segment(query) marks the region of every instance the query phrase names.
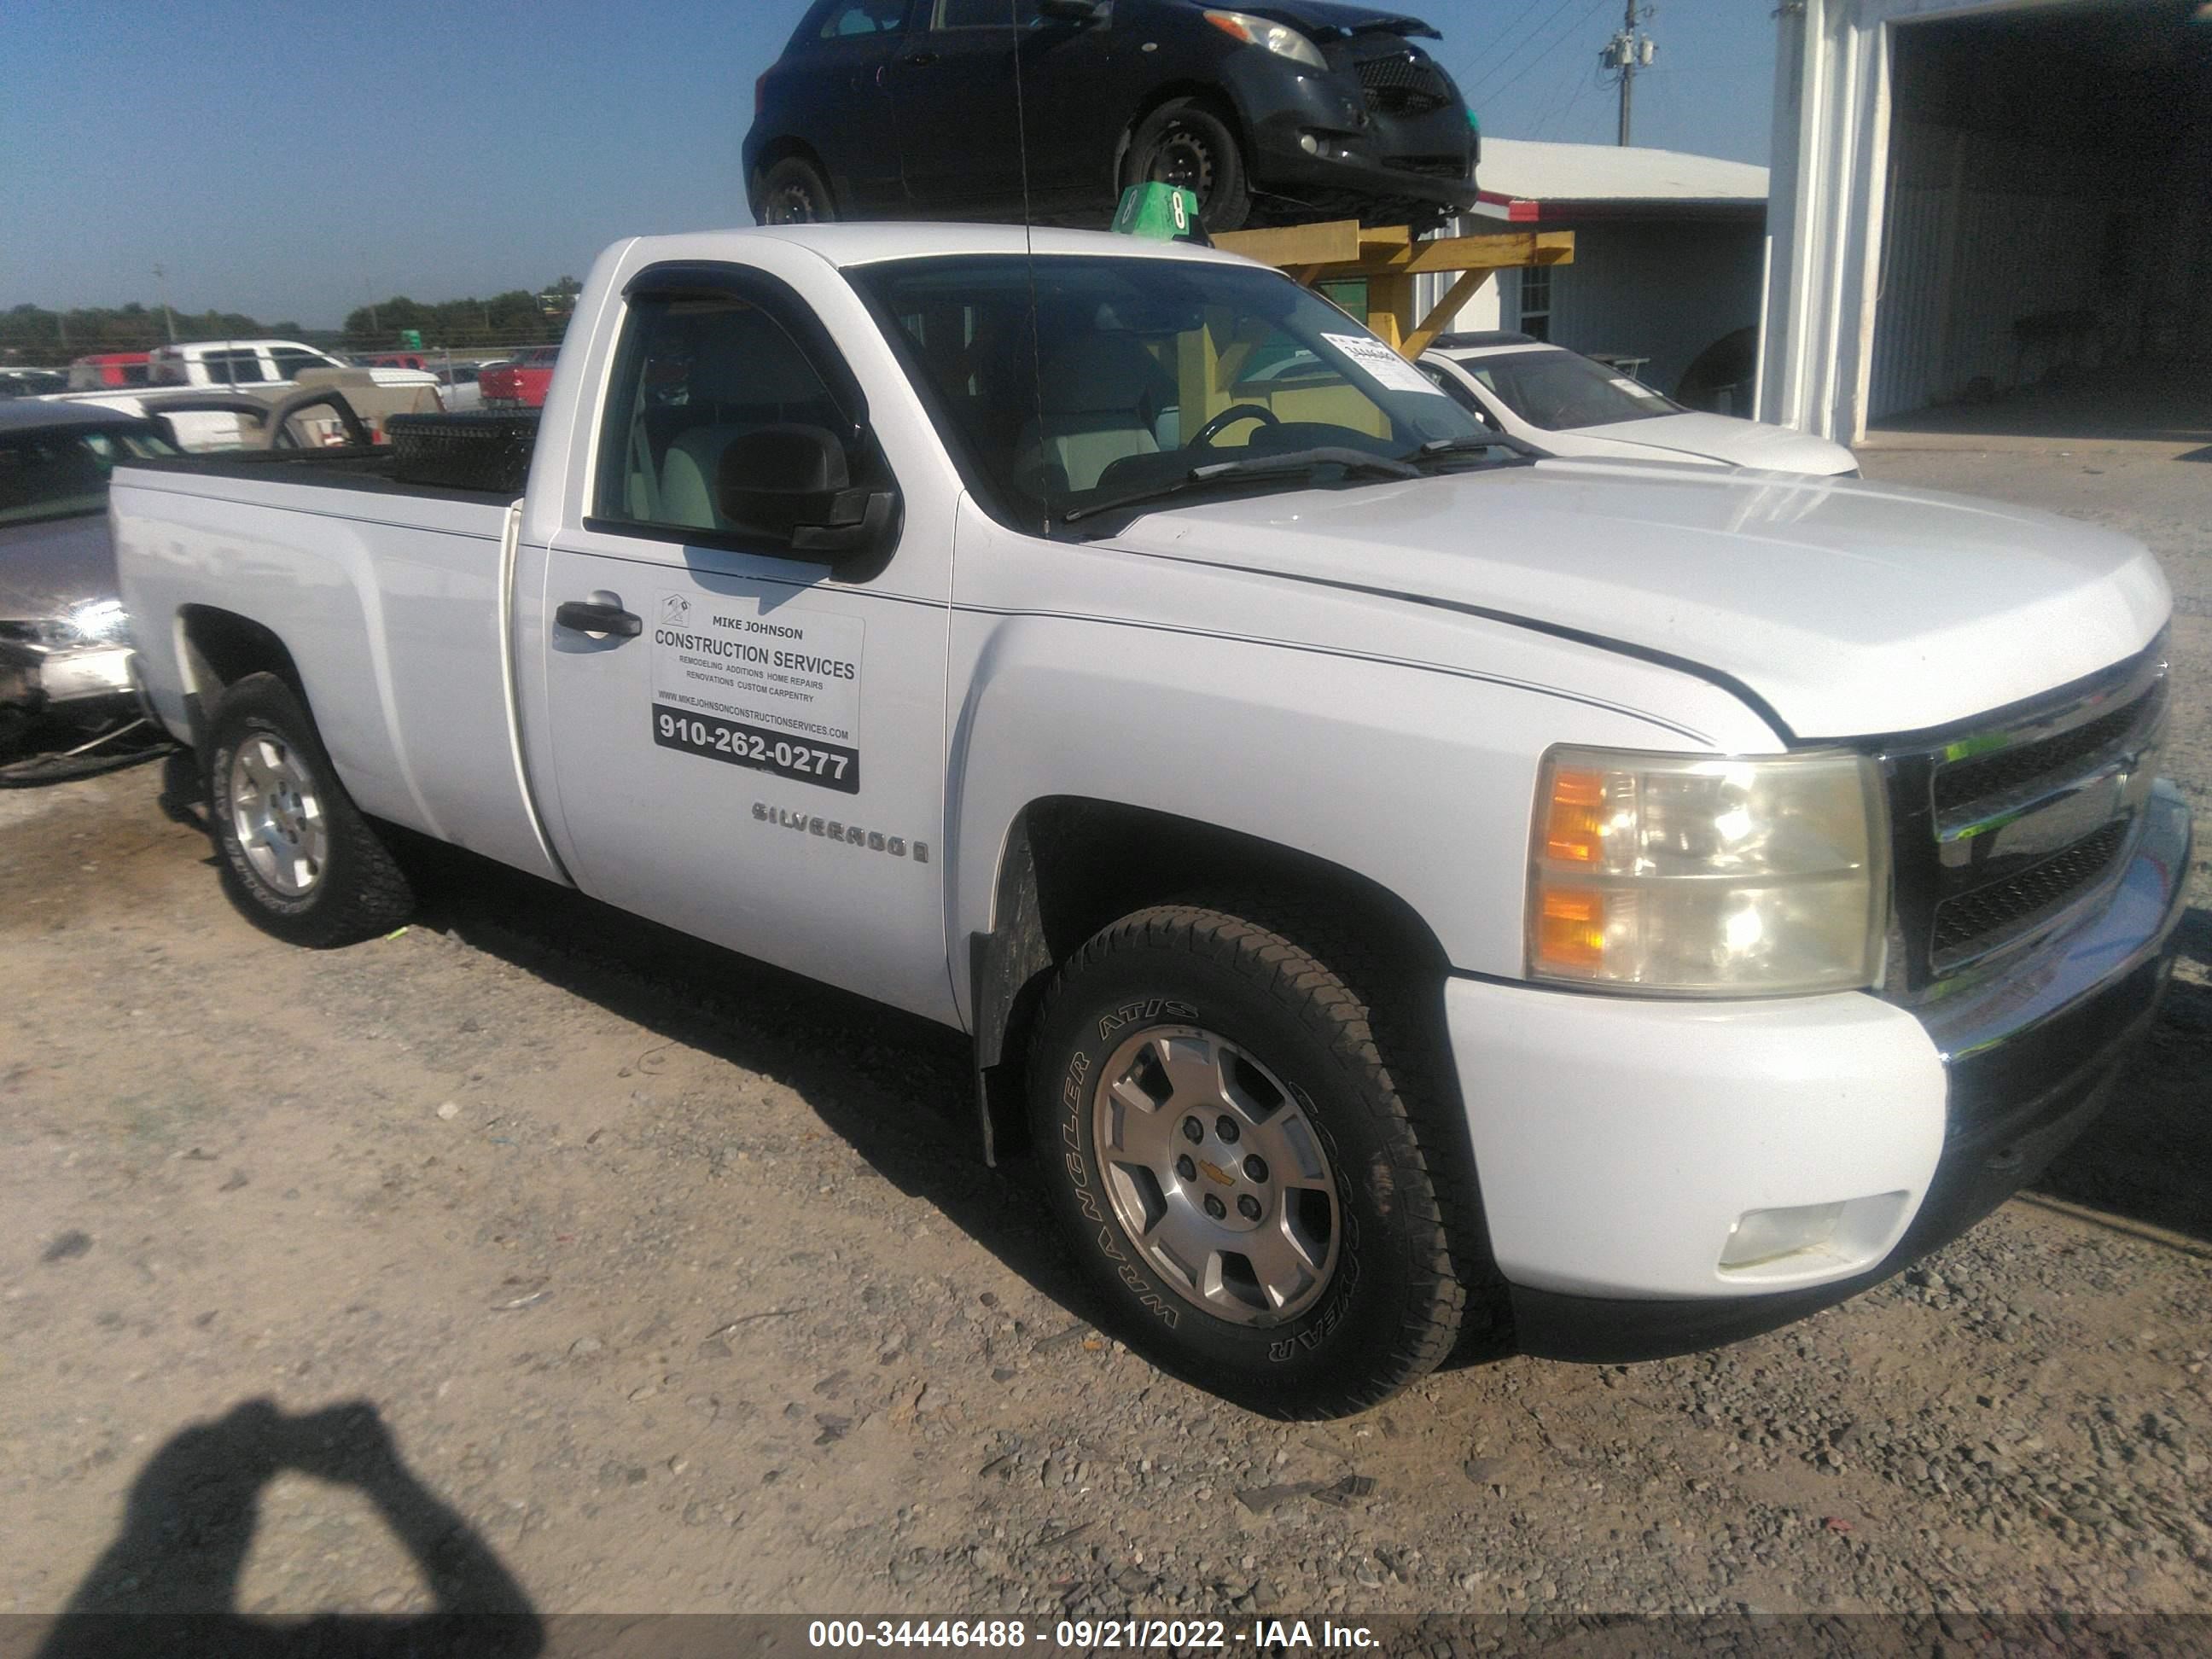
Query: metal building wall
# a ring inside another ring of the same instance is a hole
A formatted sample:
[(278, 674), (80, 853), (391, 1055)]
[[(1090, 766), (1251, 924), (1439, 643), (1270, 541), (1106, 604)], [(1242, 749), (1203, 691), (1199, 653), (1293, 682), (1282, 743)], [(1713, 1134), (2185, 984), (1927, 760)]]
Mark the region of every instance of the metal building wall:
[[(2107, 360), (2212, 339), (2212, 209), (2204, 203), (2212, 171), (2212, 57), (2199, 52), (2196, 82), (2154, 91), (2124, 62), (2105, 61), (2101, 82), (2076, 74), (2073, 91), (2105, 99), (2106, 117), (2069, 151), (2037, 144), (2032, 116), (1951, 157), (1960, 183), (1928, 168), (1942, 159), (1943, 142), (1917, 143), (1912, 123), (1929, 112), (1898, 85), (1891, 46), (1925, 23), (2075, 21), (2083, 30), (2124, 33), (2133, 20), (2162, 14), (2175, 41), (2212, 40), (2194, 0), (1786, 0), (1779, 9), (1765, 283), (1757, 398), (1759, 417), (1855, 443), (1869, 419), (1962, 392), (1979, 375), (2000, 388), (2047, 366), (2049, 357), (2021, 353), (2012, 336), (2015, 319), (2040, 311), (2089, 308), (2098, 312), (2094, 352)], [(2110, 135), (2124, 125), (2136, 134), (2129, 151), (2116, 151)], [(2061, 78), (2075, 65), (2049, 59)], [(1892, 193), (1893, 161), (1903, 182)]]
[[(1575, 259), (1551, 269), (1550, 340), (1573, 350), (1632, 353), (1650, 358), (1644, 376), (1652, 386), (1670, 392), (1698, 354), (1729, 332), (1755, 325), (1759, 313), (1763, 231), (1758, 223), (1740, 219), (1683, 219), (1577, 226)], [(1504, 270), (1484, 287), (1455, 325), (1461, 329), (1520, 328), (1520, 270)], [(1417, 277), (1417, 306), (1425, 311), (1450, 281), (1449, 276)]]
[(1997, 143), (1984, 137), (1898, 118), (1891, 125), (1891, 169), (1865, 418), (1875, 419), (1969, 396), (1979, 380), (1993, 393), (2033, 378), (2049, 365), (2045, 353), (2021, 349), (2012, 326), (2020, 317), (2081, 307), (2096, 289), (2100, 223), (2114, 198), (2095, 186), (2087, 159), (2065, 150), (2018, 143)]
[[(1892, 137), (1890, 26), (1917, 20), (2061, 6), (2067, 0), (1791, 0), (1779, 9), (1765, 295), (1756, 399), (1759, 417), (1850, 443), (1863, 436), (1871, 383)], [(1911, 251), (1924, 258), (1924, 240)]]
[(1573, 350), (1638, 355), (1649, 360), (1643, 376), (1650, 385), (1671, 393), (1698, 356), (1730, 332), (1757, 325), (1764, 228), (1753, 220), (1687, 219), (1612, 223), (1577, 229), (1577, 259), (1553, 270), (1551, 339)]

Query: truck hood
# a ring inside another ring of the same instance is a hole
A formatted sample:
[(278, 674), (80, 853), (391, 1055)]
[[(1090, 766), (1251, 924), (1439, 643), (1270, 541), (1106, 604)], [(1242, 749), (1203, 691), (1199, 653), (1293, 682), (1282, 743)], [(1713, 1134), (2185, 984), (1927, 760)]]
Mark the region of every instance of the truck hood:
[(118, 586), (108, 518), (105, 512), (0, 526), (0, 621), (32, 621), (60, 617), (82, 602), (117, 597)]
[(1252, 14), (1290, 25), (1322, 41), (1371, 32), (1387, 32), (1411, 37), (1441, 38), (1440, 31), (1424, 21), (1407, 15), (1328, 0), (1266, 0), (1240, 8)]
[(1574, 428), (1577, 434), (1650, 449), (1655, 458), (1674, 453), (1711, 458), (1741, 466), (1826, 476), (1850, 471), (1856, 464), (1848, 449), (1830, 441), (1785, 428), (1706, 412), (1689, 411)]
[(1138, 518), (1113, 540), (1131, 551), (1271, 574), (1487, 614), (1724, 676), (1763, 701), (1796, 739), (1837, 738), (1919, 731), (1966, 720), (2102, 669), (2146, 647), (2168, 618), (2171, 595), (2153, 556), (2133, 538), (2031, 510), (1858, 481), (1718, 473), (1657, 463), (1550, 460), (1530, 465), (1176, 507)]

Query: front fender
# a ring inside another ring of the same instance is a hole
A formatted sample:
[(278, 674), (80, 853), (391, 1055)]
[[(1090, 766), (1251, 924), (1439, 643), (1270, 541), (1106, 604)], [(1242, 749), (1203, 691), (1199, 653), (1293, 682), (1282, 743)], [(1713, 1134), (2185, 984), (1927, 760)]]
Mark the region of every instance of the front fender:
[[(1056, 795), (1085, 797), (1149, 809), (1260, 839), (1355, 873), (1396, 896), (1426, 924), (1454, 969), (1509, 978), (1521, 974), (1526, 856), (1537, 767), (1546, 749), (1558, 743), (1705, 751), (1776, 748), (1774, 737), (1734, 698), (1677, 672), (1482, 618), (1091, 544), (1042, 544), (985, 520), (970, 502), (962, 522), (952, 681), (967, 688), (952, 726), (948, 788), (949, 938), (992, 932), (1010, 830), (1030, 803)], [(972, 1011), (966, 953), (955, 949), (951, 966), (963, 1013)], [(1641, 708), (1692, 711), (1666, 720)]]

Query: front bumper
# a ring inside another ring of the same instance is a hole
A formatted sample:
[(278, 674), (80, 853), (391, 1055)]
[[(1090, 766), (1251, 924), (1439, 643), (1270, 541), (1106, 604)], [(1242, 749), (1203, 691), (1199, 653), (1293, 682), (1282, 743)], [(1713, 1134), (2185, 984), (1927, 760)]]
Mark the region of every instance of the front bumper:
[(12, 640), (0, 642), (0, 707), (33, 712), (100, 698), (134, 696), (128, 646), (118, 644), (55, 649)]
[(1224, 61), (1221, 76), (1249, 131), (1250, 185), (1262, 196), (1283, 197), (1314, 210), (1379, 222), (1388, 218), (1471, 212), (1478, 198), (1474, 178), (1480, 143), (1459, 101), (1419, 115), (1392, 116), (1369, 112), (1356, 81), (1345, 72), (1309, 70), (1261, 52), (1239, 52)]
[[(2163, 783), (2152, 793), (2133, 854), (2109, 902), (2010, 975), (1916, 1012), (1863, 994), (1733, 1003), (1644, 1002), (1454, 979), (1446, 1006), (1495, 1258), (1510, 1288), (1522, 1350), (1547, 1357), (1620, 1363), (1713, 1346), (1771, 1329), (1858, 1292), (1957, 1237), (2035, 1176), (2098, 1115), (2118, 1068), (2152, 1017), (2172, 964), (2168, 943), (2183, 907), (2192, 832), (2186, 804)], [(1827, 1244), (1740, 1269), (1719, 1265), (1733, 1228), (1749, 1212), (1841, 1203), (1846, 1209)]]
[[(1379, 213), (1411, 214), (1420, 208), (1457, 215), (1473, 210), (1478, 200), (1471, 159), (1458, 174), (1419, 170), (1395, 163), (1401, 158), (1358, 137), (1337, 132), (1318, 132), (1286, 122), (1261, 131), (1253, 167), (1253, 188), (1262, 194), (1285, 197), (1318, 210), (1343, 210), (1344, 216), (1371, 220)], [(1302, 141), (1310, 137), (1317, 148), (1309, 154)]]

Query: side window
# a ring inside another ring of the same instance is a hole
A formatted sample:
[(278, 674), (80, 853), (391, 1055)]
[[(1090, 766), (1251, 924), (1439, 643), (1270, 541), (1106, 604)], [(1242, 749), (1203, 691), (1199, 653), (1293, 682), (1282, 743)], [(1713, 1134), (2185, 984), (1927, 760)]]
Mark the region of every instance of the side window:
[[(774, 306), (732, 294), (641, 297), (631, 304), (603, 423), (593, 516), (617, 524), (775, 541), (776, 527), (734, 520), (725, 512), (720, 490), (726, 465), (742, 470), (751, 455), (788, 474), (818, 460), (828, 474), (814, 481), (818, 489), (879, 488), (885, 471), (871, 442), (860, 437), (805, 349)], [(779, 478), (770, 488), (806, 488), (792, 478)]]
[(1039, 20), (1038, 0), (936, 0), (933, 27), (939, 30), (977, 27), (1033, 27)]
[(1532, 266), (1520, 271), (1518, 328), (1538, 341), (1550, 340), (1553, 273), (1550, 266)]
[(329, 360), (316, 353), (300, 349), (276, 349), (272, 353), (278, 379), (293, 380), (302, 368), (330, 367)]
[(825, 17), (818, 33), (821, 39), (830, 40), (892, 33), (901, 30), (908, 0), (848, 0), (848, 3), (833, 6)]
[(258, 354), (250, 350), (208, 352), (202, 360), (210, 380), (216, 385), (225, 386), (264, 382), (268, 378)]

